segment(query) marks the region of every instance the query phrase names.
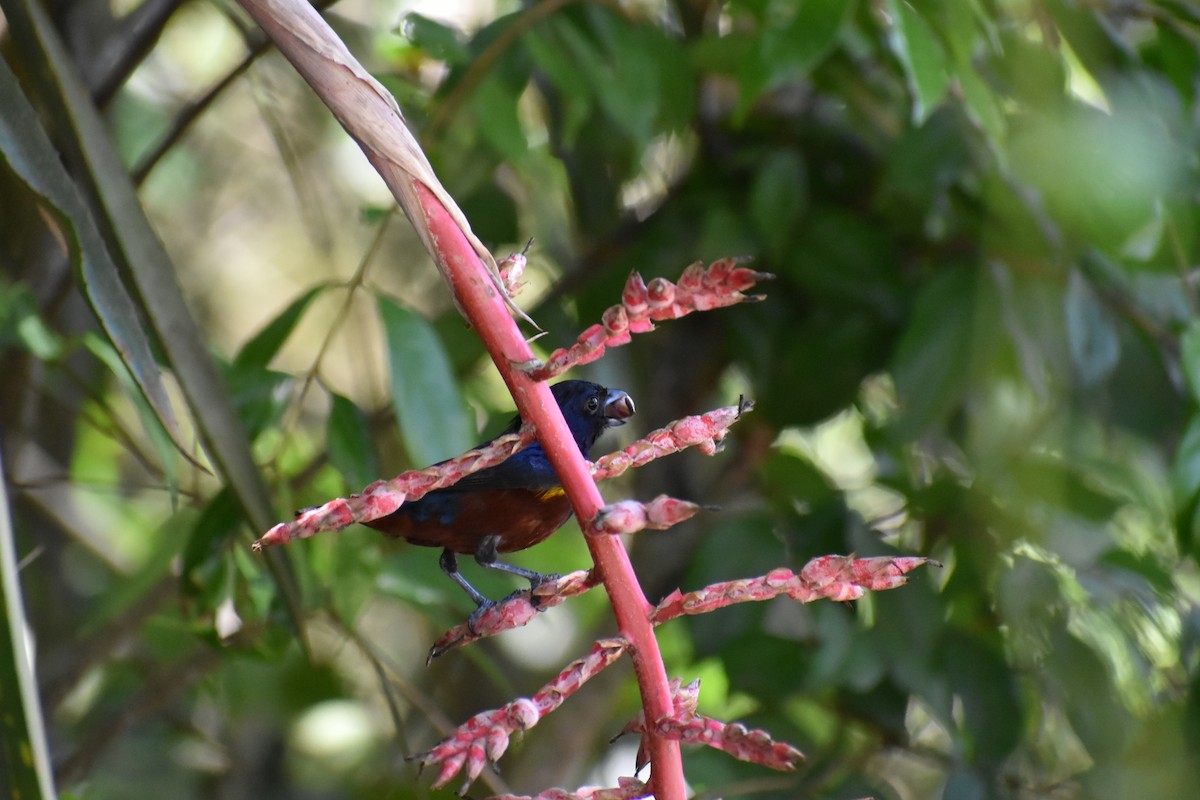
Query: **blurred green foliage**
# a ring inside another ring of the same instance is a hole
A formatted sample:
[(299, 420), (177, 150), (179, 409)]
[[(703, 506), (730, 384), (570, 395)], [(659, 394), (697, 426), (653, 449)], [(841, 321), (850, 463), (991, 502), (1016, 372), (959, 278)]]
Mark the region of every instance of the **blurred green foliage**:
[[(586, 371), (637, 398), (639, 431), (749, 395), (759, 403), (715, 460), (688, 453), (604, 488), (610, 498), (668, 493), (725, 507), (677, 529), (632, 541), (635, 564), (651, 598), (836, 553), (931, 555), (946, 566), (849, 606), (775, 601), (677, 622), (660, 631), (671, 675), (703, 678), (702, 711), (767, 729), (809, 754), (795, 775), (778, 776), (710, 751), (684, 754), (689, 783), (705, 797), (1188, 798), (1200, 775), (1200, 579), (1200, 301), (1196, 292), (1200, 15), (1188, 2), (749, 0), (611, 3), (484, 3), (467, 18), (334, 5), (330, 21), (396, 97), (476, 231), (500, 256), (536, 237), (523, 304), (548, 332), (534, 347), (563, 346), (615, 301), (628, 272), (675, 278), (689, 262), (742, 254), (776, 276), (763, 303), (668, 322)], [(7, 24), (0, 102), (0, 442), (55, 771), (65, 797), (404, 798), (430, 794), (403, 756), (433, 745), (447, 725), (531, 691), (613, 625), (599, 591), (553, 610), (528, 627), (423, 666), (427, 645), (469, 609), (426, 550), (395, 545), (360, 527), (294, 544), (265, 560), (248, 552), (269, 501), (277, 519), (495, 434), (513, 407), (413, 236), (387, 214), (378, 182), (292, 72), (225, 3), (73, 3), (0, 0)], [(606, 742), (638, 708), (629, 673), (612, 669), (529, 734), (480, 793), (614, 782), (632, 769), (632, 751)], [(573, 524), (519, 560), (545, 572), (584, 567), (587, 553)], [(171, 140), (131, 206), (123, 178), (95, 167), (97, 153), (135, 164)], [(150, 221), (166, 247), (160, 259), (119, 234)], [(81, 75), (103, 118), (71, 88)], [(499, 596), (510, 583), (484, 575), (483, 590)]]

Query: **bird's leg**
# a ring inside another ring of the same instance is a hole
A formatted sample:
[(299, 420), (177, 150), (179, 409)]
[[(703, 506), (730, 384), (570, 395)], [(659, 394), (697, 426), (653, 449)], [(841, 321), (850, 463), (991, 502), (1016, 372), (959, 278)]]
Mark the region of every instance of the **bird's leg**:
[(488, 599), (472, 586), (459, 571), (455, 553), (449, 549), (444, 549), (439, 560), (439, 564), (442, 570), (471, 597), (477, 606), (476, 613), (494, 604), (494, 601)]
[(475, 553), (475, 559), (478, 564), (484, 567), (514, 574), (529, 581), (532, 590), (546, 582), (557, 579), (558, 575), (547, 575), (502, 562), (498, 560), (498, 548), (501, 537), (497, 535), (490, 535), (484, 537), (480, 542)]

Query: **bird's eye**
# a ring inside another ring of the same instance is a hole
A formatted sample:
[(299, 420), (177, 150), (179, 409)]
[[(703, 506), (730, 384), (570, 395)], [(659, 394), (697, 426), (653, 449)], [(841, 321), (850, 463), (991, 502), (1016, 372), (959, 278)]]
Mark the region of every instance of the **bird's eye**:
[(595, 414), (600, 408), (600, 399), (596, 396), (590, 396), (586, 403), (586, 411)]

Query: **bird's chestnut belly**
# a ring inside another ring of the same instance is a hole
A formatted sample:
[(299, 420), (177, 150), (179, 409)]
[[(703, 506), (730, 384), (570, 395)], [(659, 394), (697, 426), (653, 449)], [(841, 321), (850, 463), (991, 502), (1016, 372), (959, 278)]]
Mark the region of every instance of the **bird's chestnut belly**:
[(421, 546), (447, 548), (457, 553), (474, 554), (483, 538), (492, 535), (500, 535), (499, 552), (514, 552), (533, 546), (557, 531), (572, 514), (569, 501), (561, 487), (535, 490), (516, 489), (462, 492), (435, 492), (413, 503), (406, 504), (392, 514), (365, 524), (390, 536), (401, 538)]

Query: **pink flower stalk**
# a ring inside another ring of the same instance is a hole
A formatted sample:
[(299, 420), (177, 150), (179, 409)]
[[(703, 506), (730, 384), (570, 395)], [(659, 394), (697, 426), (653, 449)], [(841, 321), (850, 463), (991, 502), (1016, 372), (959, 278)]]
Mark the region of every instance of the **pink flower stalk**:
[[(782, 771), (792, 771), (804, 756), (798, 749), (787, 743), (775, 742), (769, 734), (762, 730), (751, 730), (738, 723), (729, 724), (697, 713), (700, 683), (697, 679), (683, 686), (679, 679), (672, 679), (671, 687), (674, 710), (672, 714), (659, 719), (650, 727), (659, 735), (690, 744), (699, 744), (719, 749), (740, 760), (765, 766)], [(640, 712), (623, 730), (622, 734), (634, 732), (644, 734), (647, 729), (644, 713)], [(635, 769), (640, 770), (646, 763), (645, 754), (639, 749)]]
[(762, 299), (761, 295), (744, 295), (744, 291), (774, 276), (738, 266), (739, 259), (725, 258), (714, 262), (707, 269), (698, 261), (685, 269), (677, 285), (664, 278), (655, 278), (647, 285), (637, 272), (631, 274), (622, 293), (622, 302), (607, 309), (602, 316), (602, 322), (586, 329), (571, 347), (558, 349), (544, 362), (535, 360), (521, 366), (534, 380), (545, 380), (558, 375), (573, 367), (595, 361), (603, 355), (607, 347), (628, 344), (632, 334), (654, 331), (654, 322), (679, 318), (695, 311), (709, 310)]
[(517, 433), (499, 437), (483, 447), (471, 450), (450, 460), (421, 469), (408, 471), (388, 481), (377, 481), (349, 498), (338, 498), (321, 505), (300, 511), (294, 520), (277, 524), (252, 544), (252, 549), (258, 551), (267, 546), (309, 537), (320, 532), (341, 530), (355, 522), (367, 522), (390, 514), (405, 502), (415, 501), (431, 491), (448, 487), (470, 474), (500, 463), (534, 441), (533, 429), (525, 425)]
[(513, 734), (526, 731), (560, 705), (585, 683), (621, 656), (630, 644), (620, 637), (597, 641), (587, 655), (573, 662), (531, 698), (519, 698), (498, 709), (482, 712), (458, 727), (452, 735), (427, 752), (414, 758), (422, 765), (441, 764), (441, 769), (432, 787), (439, 788), (445, 785), (464, 769), (467, 778), (459, 794), (463, 794), (488, 763), (495, 763), (506, 751)]
[(881, 557), (856, 559), (852, 556), (824, 556), (810, 560), (798, 575), (785, 568), (776, 569), (760, 577), (723, 582), (684, 594), (676, 590), (662, 600), (651, 615), (652, 622), (657, 625), (680, 616), (705, 613), (736, 603), (762, 601), (784, 594), (799, 602), (805, 603), (824, 598), (836, 601), (846, 601), (860, 598), (868, 590), (880, 591), (898, 587), (907, 582), (906, 573), (929, 562), (940, 567), (939, 563), (923, 557)]
[(541, 584), (534, 589), (518, 591), (485, 610), (474, 619), (473, 623), (465, 622), (452, 628), (442, 635), (432, 646), (427, 657), (427, 665), (435, 659), (456, 648), (510, 629), (524, 626), (537, 614), (591, 589), (599, 582), (592, 570), (582, 570), (567, 574)]
[(699, 416), (689, 416), (676, 421), (666, 427), (655, 430), (623, 449), (602, 457), (596, 461), (592, 468), (592, 476), (597, 480), (609, 479), (620, 475), (629, 469), (642, 466), (651, 461), (691, 447), (698, 447), (703, 454), (712, 455), (719, 451), (730, 427), (754, 407), (753, 401), (741, 398), (736, 406), (723, 407)]
[(748, 729), (740, 723), (727, 723), (702, 715), (697, 714), (684, 718), (671, 718), (659, 720), (653, 727), (658, 734), (689, 744), (701, 744), (720, 750), (739, 760), (764, 766), (781, 771), (792, 771), (804, 757), (803, 753), (788, 743), (774, 741), (768, 732), (760, 729)]
[(602, 507), (586, 528), (586, 532), (592, 535), (628, 534), (647, 529), (664, 530), (692, 517), (705, 507), (695, 503), (670, 497), (664, 494), (645, 504), (635, 500), (621, 501)]

